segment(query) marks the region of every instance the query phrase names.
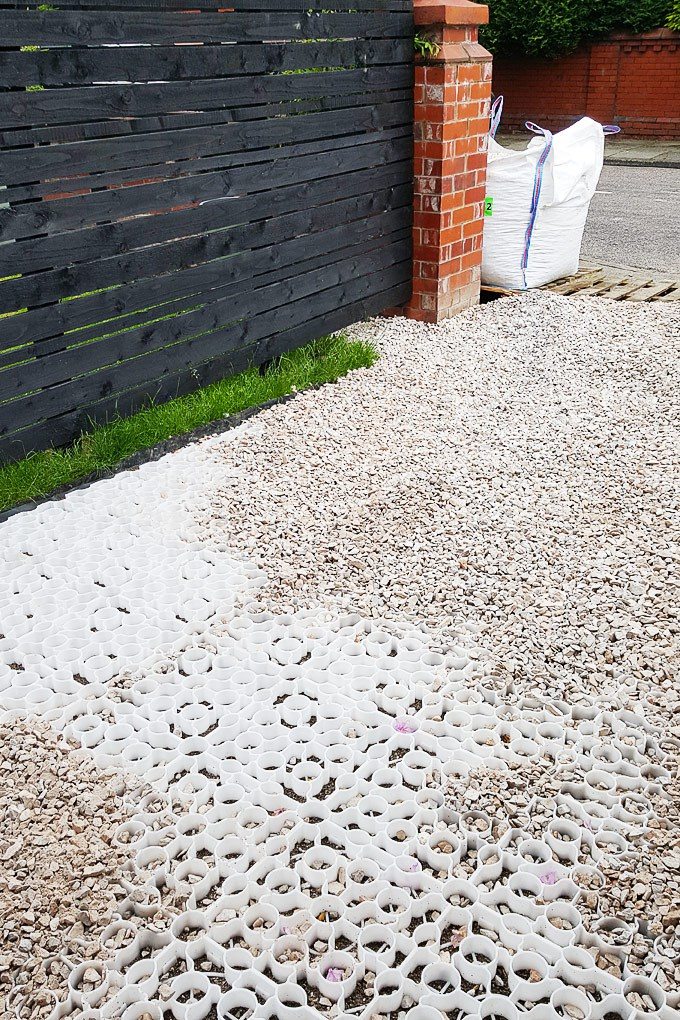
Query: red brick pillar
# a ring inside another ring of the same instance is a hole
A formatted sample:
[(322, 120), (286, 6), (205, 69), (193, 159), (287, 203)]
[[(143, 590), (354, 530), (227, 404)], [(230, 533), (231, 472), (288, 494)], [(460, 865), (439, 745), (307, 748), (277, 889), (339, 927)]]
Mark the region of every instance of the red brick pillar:
[(478, 42), (479, 25), (488, 22), (488, 7), (465, 0), (456, 0), (449, 4), (436, 4), (429, 0), (414, 0), (415, 31), (435, 44), (437, 55), (416, 59), (415, 80), (414, 209), (413, 237), (414, 241), (413, 296), (404, 314), (424, 321), (437, 322), (479, 302), (491, 82), (491, 56)]

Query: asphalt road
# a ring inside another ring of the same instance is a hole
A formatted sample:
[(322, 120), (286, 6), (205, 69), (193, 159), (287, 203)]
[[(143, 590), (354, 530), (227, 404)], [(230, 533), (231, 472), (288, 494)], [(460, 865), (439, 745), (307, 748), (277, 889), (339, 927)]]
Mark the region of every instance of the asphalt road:
[(630, 266), (654, 271), (659, 275), (680, 276), (680, 169), (644, 168), (621, 166), (604, 166), (595, 197), (591, 203), (582, 249), (582, 255), (609, 265)]

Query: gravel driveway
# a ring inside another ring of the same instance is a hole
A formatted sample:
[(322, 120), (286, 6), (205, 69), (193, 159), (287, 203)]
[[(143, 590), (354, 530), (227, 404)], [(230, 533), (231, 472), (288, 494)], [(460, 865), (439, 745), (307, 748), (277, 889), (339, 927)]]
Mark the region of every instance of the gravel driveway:
[(434, 327), (394, 318), (353, 327), (382, 348), (379, 364), (264, 413), (237, 429), (8, 521), (0, 530), (0, 731), (4, 788), (0, 793), (0, 921), (4, 935), (0, 973), (9, 1015), (32, 1020), (54, 1015), (151, 1020), (360, 1018), (364, 1020), (436, 1020), (465, 1016), (586, 1020), (679, 1017), (680, 855), (678, 636), (678, 310), (535, 293), (495, 302)]

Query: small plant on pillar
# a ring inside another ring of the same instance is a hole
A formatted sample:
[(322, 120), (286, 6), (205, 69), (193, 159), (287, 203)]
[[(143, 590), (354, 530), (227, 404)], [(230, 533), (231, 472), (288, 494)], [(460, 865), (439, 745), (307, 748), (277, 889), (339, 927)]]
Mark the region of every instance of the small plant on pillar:
[(417, 33), (414, 38), (414, 48), (417, 54), (423, 59), (432, 58), (436, 58), (439, 54), (441, 48), (439, 44)]

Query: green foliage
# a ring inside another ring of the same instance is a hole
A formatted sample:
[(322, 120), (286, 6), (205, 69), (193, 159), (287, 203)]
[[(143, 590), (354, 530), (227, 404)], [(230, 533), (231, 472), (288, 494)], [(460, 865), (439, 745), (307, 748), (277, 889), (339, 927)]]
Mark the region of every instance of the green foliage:
[(676, 31), (680, 32), (680, 0), (674, 0), (671, 6), (671, 10), (667, 22), (668, 27)]
[(0, 468), (0, 510), (43, 497), (58, 487), (97, 473), (104, 473), (131, 454), (231, 414), (293, 392), (335, 380), (352, 370), (374, 364), (378, 356), (376, 349), (366, 342), (348, 340), (340, 334), (315, 341), (306, 347), (283, 355), (263, 373), (254, 368), (163, 404), (154, 404), (127, 418), (116, 418), (109, 423), (84, 434), (71, 447), (32, 454), (23, 460)]
[(615, 31), (623, 30), (635, 33), (647, 31), (665, 25), (673, 8), (679, 9), (679, 0), (521, 0), (487, 0), (490, 13), (490, 24), (480, 32), (480, 41), (495, 54), (514, 54), (552, 58), (576, 49), (579, 45), (600, 39)]
[(424, 59), (437, 57), (439, 53), (440, 49), (438, 44), (417, 33), (414, 38), (414, 49), (419, 56)]

